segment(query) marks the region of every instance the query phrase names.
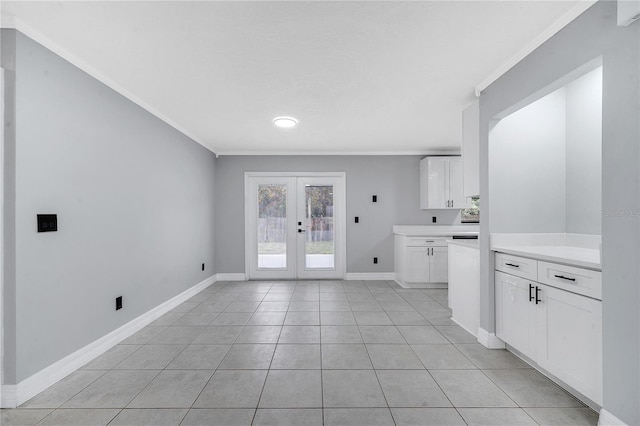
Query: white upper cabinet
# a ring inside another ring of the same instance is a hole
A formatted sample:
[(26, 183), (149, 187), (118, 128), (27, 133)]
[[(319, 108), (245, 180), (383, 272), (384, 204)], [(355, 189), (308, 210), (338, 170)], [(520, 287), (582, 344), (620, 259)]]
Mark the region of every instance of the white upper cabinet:
[(462, 160), (460, 156), (436, 156), (423, 158), (420, 164), (420, 199), (421, 209), (459, 209), (465, 207), (465, 200), (463, 193)]
[(464, 197), (473, 197), (479, 195), (479, 102), (477, 99), (474, 103), (464, 110), (462, 119), (463, 123), (462, 142), (463, 180), (463, 193)]
[(463, 162), (462, 157), (452, 157), (449, 161), (449, 198), (451, 201), (451, 208), (465, 208), (467, 203), (463, 191)]

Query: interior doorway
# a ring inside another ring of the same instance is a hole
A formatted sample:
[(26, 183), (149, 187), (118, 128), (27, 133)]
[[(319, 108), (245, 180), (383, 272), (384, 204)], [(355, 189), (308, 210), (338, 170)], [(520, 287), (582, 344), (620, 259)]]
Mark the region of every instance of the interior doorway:
[(255, 173), (247, 172), (245, 176), (245, 269), (249, 279), (342, 279), (345, 275), (345, 173)]

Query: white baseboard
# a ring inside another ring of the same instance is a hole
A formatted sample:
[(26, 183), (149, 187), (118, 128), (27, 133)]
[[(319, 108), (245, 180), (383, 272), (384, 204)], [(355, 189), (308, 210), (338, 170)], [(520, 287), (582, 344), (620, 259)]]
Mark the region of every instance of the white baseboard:
[(614, 415), (603, 408), (599, 412), (599, 419), (597, 425), (600, 426), (627, 426), (627, 424), (618, 418)]
[(451, 319), (452, 321), (469, 333), (475, 337), (478, 338), (478, 334), (476, 333), (479, 331), (479, 327), (477, 330), (472, 330), (469, 328), (460, 323), (457, 319), (452, 316)]
[[(159, 305), (104, 336), (38, 372), (14, 386), (13, 398), (11, 392), (7, 392), (7, 386), (2, 386), (2, 408), (10, 408), (18, 406), (75, 371), (122, 341), (209, 286), (216, 281), (217, 276), (213, 275), (176, 296)], [(14, 404), (5, 406), (5, 401)]]
[(2, 385), (0, 404), (0, 408), (13, 408), (17, 407), (17, 400), (16, 385)]
[(246, 281), (246, 274), (244, 273), (219, 273), (215, 275), (215, 281), (219, 282), (222, 281)]
[(494, 334), (496, 333), (490, 333), (481, 327), (478, 328), (477, 338), (478, 342), (487, 348), (492, 349), (505, 349), (505, 343)]
[(387, 272), (385, 273), (346, 273), (346, 280), (365, 280), (369, 281), (382, 280), (386, 281), (387, 280), (395, 280), (395, 273), (391, 272)]

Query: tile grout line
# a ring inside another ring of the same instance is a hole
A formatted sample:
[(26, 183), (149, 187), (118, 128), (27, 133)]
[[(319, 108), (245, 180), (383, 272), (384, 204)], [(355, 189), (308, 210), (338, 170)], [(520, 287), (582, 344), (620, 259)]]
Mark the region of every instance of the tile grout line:
[(323, 375), (324, 377), (323, 361), (322, 338), (322, 316), (320, 310), (320, 297), (318, 297), (318, 308), (319, 328), (319, 332), (320, 366), (320, 373), (321, 395), (321, 422), (322, 426), (324, 426), (325, 422), (324, 392), (324, 380)]
[[(195, 404), (211, 381), (218, 370), (218, 368), (226, 356), (230, 349), (233, 344), (232, 342), (229, 346), (229, 348), (218, 364), (214, 370), (213, 368), (212, 374), (198, 394), (194, 399), (192, 403), (183, 417), (179, 424), (180, 426), (184, 421), (192, 409), (194, 409)], [(218, 292), (226, 287), (226, 285), (220, 289), (213, 294)], [(239, 333), (234, 340), (234, 342), (238, 339)]]
[[(260, 404), (269, 375), (277, 347), (277, 343), (279, 340), (282, 333), (282, 329), (284, 326), (284, 320), (287, 318), (285, 313), (285, 319), (283, 319), (283, 324), (280, 329), (280, 332), (276, 341), (269, 365), (266, 371), (264, 382), (263, 382), (259, 397), (258, 397), (253, 417), (251, 421), (252, 426), (255, 421)], [(271, 285), (270, 289), (273, 287)]]

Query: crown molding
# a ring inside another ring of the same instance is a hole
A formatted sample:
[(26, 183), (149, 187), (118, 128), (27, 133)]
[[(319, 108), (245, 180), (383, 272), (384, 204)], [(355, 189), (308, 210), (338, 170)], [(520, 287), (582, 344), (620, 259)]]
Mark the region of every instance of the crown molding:
[(3, 14), (0, 24), (0, 28), (15, 29), (35, 41), (92, 77), (151, 114), (168, 125), (215, 154), (216, 150), (215, 148), (177, 123), (117, 83), (105, 75), (89, 65), (73, 54), (23, 22), (11, 15), (7, 14)]
[(521, 49), (512, 57), (492, 73), (484, 80), (475, 86), (475, 93), (477, 97), (480, 97), (482, 91), (484, 90), (518, 63), (530, 54), (575, 19), (596, 3), (598, 0), (582, 0), (577, 2), (574, 6), (530, 42)]
[(259, 151), (218, 151), (217, 156), (406, 156), (421, 155), (425, 156), (434, 155), (460, 155), (461, 149), (448, 149), (444, 150), (430, 149), (424, 150), (406, 151), (370, 151), (356, 152), (350, 151), (346, 152), (338, 151), (268, 151), (261, 150)]

